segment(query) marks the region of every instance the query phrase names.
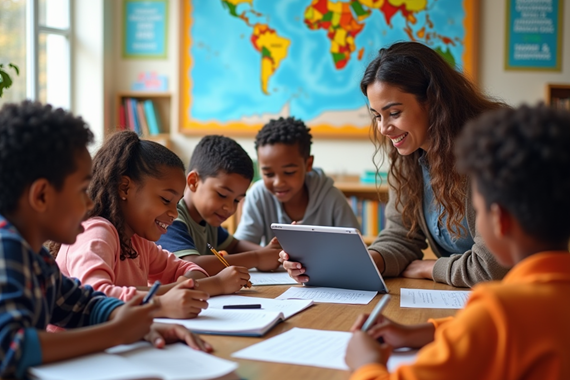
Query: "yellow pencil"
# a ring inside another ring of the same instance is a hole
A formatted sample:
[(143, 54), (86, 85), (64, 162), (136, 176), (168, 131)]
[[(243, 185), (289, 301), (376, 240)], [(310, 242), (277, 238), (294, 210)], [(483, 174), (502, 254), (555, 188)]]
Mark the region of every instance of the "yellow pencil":
[[(230, 266), (226, 259), (215, 249), (214, 248), (211, 244), (207, 243), (207, 246), (214, 255), (223, 263), (225, 267), (229, 267)], [(253, 285), (252, 284), (249, 280), (244, 287), (249, 288)]]

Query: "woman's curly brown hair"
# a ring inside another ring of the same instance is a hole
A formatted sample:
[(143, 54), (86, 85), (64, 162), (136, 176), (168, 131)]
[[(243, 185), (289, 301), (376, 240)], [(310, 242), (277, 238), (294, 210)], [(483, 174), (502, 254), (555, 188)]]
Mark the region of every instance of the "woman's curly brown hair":
[[(446, 227), (452, 235), (458, 236), (468, 231), (460, 224), (465, 214), (466, 178), (456, 171), (453, 146), (456, 138), (466, 122), (486, 111), (506, 107), (504, 103), (493, 100), (485, 96), (467, 79), (453, 68), (436, 52), (423, 44), (415, 42), (401, 42), (380, 50), (377, 57), (368, 65), (361, 81), (361, 90), (366, 97), (368, 86), (376, 82), (383, 82), (399, 88), (403, 92), (413, 94), (419, 103), (425, 106), (428, 111), (430, 144), (426, 156), (428, 162), (432, 186), (436, 202), (442, 206), (444, 211), (439, 217), (439, 224), (447, 214)], [(377, 169), (382, 165), (385, 151), (391, 163), (390, 169), (389, 184), (396, 192), (396, 207), (402, 210), (402, 218), (411, 233), (419, 228), (420, 208), (422, 207), (423, 183), (422, 173), (418, 160), (421, 154), (420, 150), (406, 156), (400, 155), (389, 139), (380, 134), (373, 119), (371, 130), (372, 138), (376, 148), (374, 159)]]

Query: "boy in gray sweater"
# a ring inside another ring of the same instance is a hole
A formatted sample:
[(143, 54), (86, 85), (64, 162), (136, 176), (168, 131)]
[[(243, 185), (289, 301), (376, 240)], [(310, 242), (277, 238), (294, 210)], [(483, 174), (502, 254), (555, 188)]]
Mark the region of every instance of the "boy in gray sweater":
[(306, 225), (336, 226), (360, 228), (359, 224), (343, 193), (335, 187), (331, 178), (326, 176), (321, 169), (313, 168), (314, 157), (309, 153), (312, 142), (310, 130), (303, 122), (292, 117), (282, 118), (267, 123), (257, 134), (255, 144), (262, 179), (256, 182), (247, 193), (240, 222), (235, 235), (237, 239), (249, 241), (256, 244), (267, 244), (274, 236), (270, 226), (274, 223), (290, 224), (295, 221)]

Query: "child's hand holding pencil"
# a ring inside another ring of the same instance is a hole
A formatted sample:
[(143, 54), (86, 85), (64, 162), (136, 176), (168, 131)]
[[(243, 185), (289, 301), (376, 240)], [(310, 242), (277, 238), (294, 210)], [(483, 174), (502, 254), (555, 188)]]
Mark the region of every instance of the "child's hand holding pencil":
[(231, 266), (227, 261), (212, 245), (208, 243), (207, 246), (214, 255), (223, 263), (226, 268), (218, 274), (224, 283), (221, 285), (232, 285), (228, 283), (233, 279), (242, 279), (246, 278), (248, 280), (244, 286), (245, 288), (249, 288), (253, 285), (249, 280), (250, 276), (247, 268), (243, 267)]

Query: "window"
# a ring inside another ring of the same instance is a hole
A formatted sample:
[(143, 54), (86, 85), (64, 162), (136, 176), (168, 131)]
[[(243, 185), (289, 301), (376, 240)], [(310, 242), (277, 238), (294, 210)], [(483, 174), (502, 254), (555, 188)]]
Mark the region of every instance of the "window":
[(71, 103), (70, 65), (71, 59), (70, 50), (70, 19), (69, 0), (39, 0), (38, 25), (37, 72), (38, 78), (37, 99), (44, 103), (48, 103), (55, 106), (70, 109)]
[[(0, 107), (3, 103), (20, 101), (26, 98), (26, 81), (27, 77), (26, 62), (26, 11), (27, 9), (26, 0), (0, 0), (0, 61), (13, 80), (12, 86), (8, 89), (4, 91), (2, 98), (0, 98)], [(17, 77), (12, 69), (6, 69), (7, 63), (12, 63), (18, 66), (21, 74)]]
[(33, 99), (67, 109), (71, 109), (71, 21), (70, 0), (0, 0), (0, 62), (5, 63), (12, 62), (20, 67), (20, 76), (13, 76), (13, 86), (6, 91), (0, 100), (0, 104), (7, 102), (19, 101), (26, 98)]

